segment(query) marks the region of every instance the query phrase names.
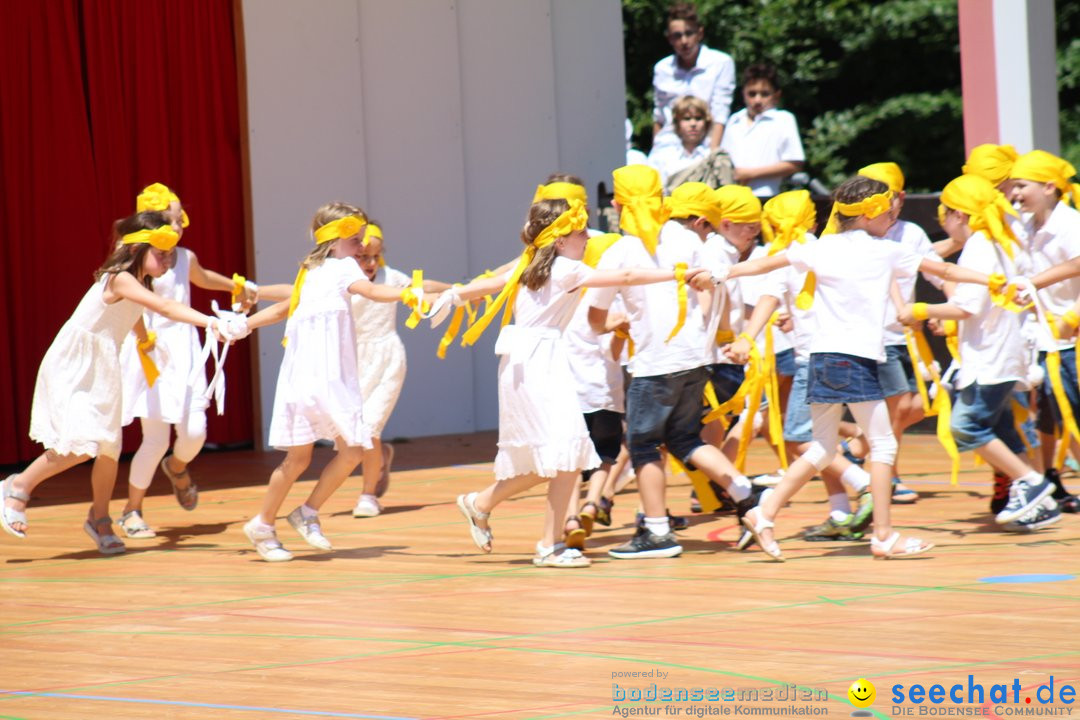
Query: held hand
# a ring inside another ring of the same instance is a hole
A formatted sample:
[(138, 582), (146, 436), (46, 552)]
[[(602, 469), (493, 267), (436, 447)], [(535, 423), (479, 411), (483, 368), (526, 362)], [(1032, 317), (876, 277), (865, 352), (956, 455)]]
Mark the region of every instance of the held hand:
[(913, 311), (913, 307), (910, 303), (905, 305), (902, 309), (897, 312), (897, 318), (900, 323), (906, 326), (913, 326), (917, 321), (914, 316)]
[(699, 291), (703, 291), (711, 289), (712, 285), (712, 281), (710, 273), (703, 268), (691, 268), (686, 271), (685, 278), (686, 282), (693, 288)]
[(793, 319), (790, 313), (784, 309), (777, 312), (777, 318), (775, 324), (776, 327), (783, 332), (791, 332), (794, 326)]
[(717, 268), (709, 274), (713, 285), (721, 285), (729, 278), (732, 266), (728, 265), (724, 265)]
[(941, 321), (935, 318), (929, 318), (925, 326), (936, 336), (944, 337), (946, 333), (945, 329)]
[(730, 344), (722, 348), (723, 354), (734, 362), (742, 364), (748, 362), (751, 349), (750, 343), (744, 337), (739, 337)]
[(242, 291), (238, 308), (234, 306), (234, 311), (245, 314), (249, 312), (256, 304), (259, 298), (259, 289), (257, 284), (251, 281), (247, 281)]
[(1030, 291), (1031, 285), (1027, 283), (1019, 284), (1012, 283), (1006, 289), (1006, 293), (1013, 293), (1014, 302), (1018, 305), (1024, 307), (1032, 304), (1035, 300)]
[(148, 353), (154, 350), (156, 345), (156, 332), (147, 332), (147, 339), (143, 341), (137, 341), (137, 346), (139, 350), (145, 353)]
[(628, 319), (624, 314), (618, 313), (610, 313), (609, 311), (605, 325), (606, 332), (613, 332), (620, 329), (628, 331), (629, 327)]

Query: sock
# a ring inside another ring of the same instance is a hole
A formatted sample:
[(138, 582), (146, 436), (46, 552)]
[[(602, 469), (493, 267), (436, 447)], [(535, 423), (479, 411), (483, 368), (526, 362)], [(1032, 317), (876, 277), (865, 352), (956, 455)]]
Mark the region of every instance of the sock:
[(644, 522), (645, 526), (652, 534), (659, 536), (663, 536), (670, 533), (670, 524), (667, 515), (659, 518), (644, 517)]
[(736, 503), (747, 498), (752, 494), (752, 483), (748, 478), (742, 475), (733, 476), (730, 486), (726, 490)]
[(870, 476), (868, 472), (859, 466), (853, 464), (844, 471), (840, 477), (840, 481), (857, 493), (864, 491), (870, 484)]
[(318, 516), (318, 511), (312, 508), (305, 503), (301, 507), (301, 514), (304, 519), (307, 519)]
[(829, 495), (829, 502), (832, 516), (836, 519), (840, 520), (851, 514), (851, 508), (847, 494), (842, 491), (838, 493)]

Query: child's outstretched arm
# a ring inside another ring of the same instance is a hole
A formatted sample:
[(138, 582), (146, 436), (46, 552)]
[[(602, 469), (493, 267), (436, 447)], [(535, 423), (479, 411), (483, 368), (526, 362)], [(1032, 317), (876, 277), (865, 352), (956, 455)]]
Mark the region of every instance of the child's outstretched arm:
[(120, 272), (113, 276), (108, 285), (108, 291), (120, 298), (127, 299), (169, 319), (202, 327), (208, 327), (213, 318), (195, 310), (185, 304), (158, 295), (144, 286), (131, 274), (127, 272)]
[(276, 303), (269, 307), (259, 311), (247, 318), (247, 325), (250, 330), (254, 330), (258, 328), (274, 324), (283, 320), (287, 317), (290, 301), (287, 299)]
[(281, 283), (269, 285), (260, 285), (259, 290), (259, 300), (264, 300), (276, 302), (290, 299), (293, 287), (293, 284)]
[[(189, 278), (192, 284), (202, 289), (233, 293), (236, 284), (233, 279), (211, 270), (202, 267), (195, 253), (189, 251), (190, 260), (189, 271)], [(245, 311), (259, 300), (259, 287), (252, 282), (245, 282), (241, 291), (241, 302)]]
[(1041, 272), (1031, 278), (1031, 281), (1034, 285), (1036, 289), (1041, 289), (1046, 287), (1075, 277), (1080, 276), (1080, 257), (1076, 257)]
[[(615, 287), (657, 283), (676, 280), (676, 271), (656, 268), (624, 268), (622, 269), (602, 270), (594, 271), (585, 281), (582, 286), (590, 288)], [(684, 278), (688, 284), (697, 276), (708, 272), (703, 268), (690, 268), (685, 271)]]
[(897, 318), (904, 325), (911, 325), (928, 319), (949, 320), (966, 320), (973, 314), (949, 303), (930, 304), (924, 303), (913, 303), (906, 305), (898, 311)]
[(735, 278), (745, 276), (765, 274), (789, 265), (790, 263), (785, 252), (774, 255), (745, 261), (731, 266), (727, 273), (727, 278)]
[(940, 277), (947, 281), (987, 285), (990, 278), (986, 274), (966, 268), (960, 267), (955, 264), (923, 258), (918, 268), (920, 272), (932, 274)]
[(402, 289), (386, 285), (375, 284), (365, 279), (355, 281), (348, 286), (348, 291), (374, 301), (379, 302), (399, 302), (402, 298)]

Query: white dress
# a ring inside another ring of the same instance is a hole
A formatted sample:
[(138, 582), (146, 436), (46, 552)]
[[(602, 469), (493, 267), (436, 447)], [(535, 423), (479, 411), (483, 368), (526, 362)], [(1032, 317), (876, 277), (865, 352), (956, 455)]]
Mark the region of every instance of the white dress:
[[(209, 403), (205, 395), (207, 387), (205, 367), (201, 367), (192, 378), (193, 371), (201, 357), (201, 345), (197, 328), (191, 324), (170, 320), (150, 311), (142, 313), (146, 330), (158, 334), (155, 346), (150, 355), (160, 373), (153, 387), (148, 386), (137, 352), (137, 338), (131, 333), (125, 338), (121, 353), (124, 389), (124, 425), (129, 424), (136, 417), (158, 420), (170, 424), (182, 424), (191, 413), (206, 413)], [(163, 297), (190, 306), (191, 300), (189, 273), (191, 251), (178, 247), (175, 266), (153, 282), (153, 292)]]
[(269, 442), (273, 447), (282, 448), (311, 444), (320, 439), (333, 440), (340, 437), (345, 445), (371, 448), (371, 433), (363, 419), (363, 404), (357, 372), (355, 331), (350, 309), (350, 294), (347, 289), (353, 282), (366, 279), (356, 261), (352, 257), (340, 259), (328, 258), (319, 266), (308, 271), (297, 308), (287, 323), (285, 331), (287, 342), (279, 373), (269, 433)]
[(549, 281), (537, 291), (531, 291), (523, 285), (519, 288), (514, 310), (514, 323), (503, 328), (496, 343), (496, 352), (501, 358), (498, 375), (499, 415), (499, 448), (494, 464), (495, 478), (500, 480), (531, 473), (552, 478), (559, 472), (572, 472), (599, 467), (600, 461), (588, 433), (578, 401), (575, 380), (571, 372), (563, 333), (581, 297), (580, 287), (593, 271), (581, 262), (557, 256), (553, 264)]
[[(406, 356), (404, 346), (396, 331), (397, 310), (398, 304), (373, 301), (358, 295), (352, 295), (351, 306), (357, 342), (357, 364), (366, 422), (369, 426), (373, 437), (381, 437), (382, 432), (398, 400), (406, 374)], [(400, 271), (384, 266), (378, 268), (373, 283), (403, 288), (411, 285), (411, 279)]]
[(88, 290), (70, 318), (62, 327), (43, 358), (36, 381), (31, 413), (30, 438), (59, 454), (119, 457), (121, 447), (122, 409), (122, 382), (119, 358), (121, 344), (136, 322), (142, 310), (142, 305), (123, 299), (108, 305), (103, 300), (105, 285), (112, 275), (106, 275)]

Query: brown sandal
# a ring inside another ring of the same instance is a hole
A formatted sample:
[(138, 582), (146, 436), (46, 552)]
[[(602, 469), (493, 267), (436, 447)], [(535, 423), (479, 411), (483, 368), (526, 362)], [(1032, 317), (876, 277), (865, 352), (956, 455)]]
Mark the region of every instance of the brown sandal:
[[(571, 518), (566, 521), (564, 532), (565, 532), (565, 544), (567, 548), (571, 548), (579, 551), (584, 549), (587, 536), (585, 529), (577, 518)], [(577, 525), (571, 529), (570, 525)]]
[[(160, 466), (162, 471), (169, 480), (172, 486), (174, 494), (179, 505), (184, 509), (188, 511), (194, 510), (198, 504), (198, 488), (191, 479), (187, 469), (180, 473), (176, 473), (170, 470), (167, 463), (170, 456), (162, 459)], [(188, 478), (188, 485), (183, 488), (178, 487), (177, 482), (185, 478)]]
[(589, 501), (584, 503), (578, 516), (579, 523), (586, 533), (586, 537), (590, 537), (593, 531), (599, 509), (596, 503)]

